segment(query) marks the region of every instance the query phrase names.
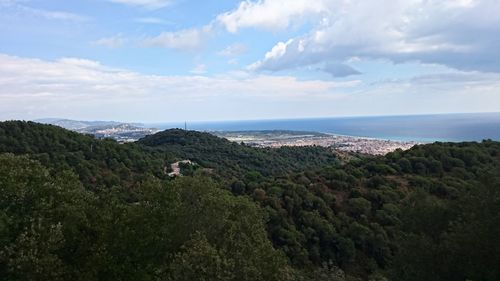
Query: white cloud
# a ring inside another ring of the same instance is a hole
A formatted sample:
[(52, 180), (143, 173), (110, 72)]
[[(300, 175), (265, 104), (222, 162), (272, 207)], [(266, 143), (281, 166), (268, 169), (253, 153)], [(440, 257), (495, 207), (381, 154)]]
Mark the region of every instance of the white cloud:
[(271, 30), (277, 30), (286, 28), (291, 25), (292, 21), (296, 21), (303, 20), (307, 15), (321, 13), (329, 8), (326, 4), (327, 0), (295, 0), (291, 1), (287, 0), (261, 0), (256, 2), (250, 1), (245, 1), (241, 2), (238, 8), (232, 11), (221, 14), (217, 17), (217, 21), (224, 25), (227, 30), (233, 33), (242, 28), (249, 27), (256, 27)]
[(116, 35), (115, 36), (102, 38), (92, 42), (92, 44), (106, 47), (111, 48), (117, 48), (123, 46), (127, 41), (127, 39), (125, 38), (120, 34)]
[(172, 25), (173, 23), (169, 21), (160, 18), (152, 17), (140, 17), (142, 18), (138, 18), (134, 19), (135, 22), (147, 24), (168, 25)]
[(172, 0), (107, 0), (114, 3), (116, 3), (123, 4), (132, 6), (136, 6), (143, 7), (149, 9), (158, 9), (166, 7), (171, 4)]
[(59, 63), (66, 66), (71, 67), (76, 67), (84, 69), (102, 69), (103, 67), (99, 62), (85, 59), (76, 58), (72, 58), (68, 57), (69, 58), (62, 58), (56, 61)]
[(57, 20), (78, 21), (87, 21), (88, 19), (87, 17), (72, 13), (67, 12), (55, 11), (50, 11), (39, 9), (35, 9), (26, 7), (23, 9), (25, 9), (34, 15), (48, 19), (53, 20)]
[(240, 55), (246, 52), (248, 50), (247, 49), (246, 45), (240, 43), (236, 43), (226, 47), (226, 48), (218, 52), (218, 55), (229, 57), (232, 57)]
[(143, 45), (150, 47), (159, 47), (175, 49), (182, 50), (195, 50), (201, 48), (205, 43), (207, 39), (211, 37), (212, 33), (212, 29), (211, 25), (209, 25), (199, 28), (194, 28), (171, 32), (164, 32), (159, 35), (155, 37), (149, 38), (143, 40)]
[[(294, 22), (299, 22), (307, 19), (313, 26), (307, 33), (276, 44), (263, 58), (249, 67), (258, 70), (269, 70), (273, 71), (310, 66), (326, 63), (339, 66), (344, 65), (353, 57), (368, 59), (386, 59), (396, 63), (414, 61), (444, 65), (458, 69), (500, 72), (500, 54), (497, 50), (500, 45), (500, 0), (395, 0), (387, 2), (356, 0), (315, 0), (303, 1), (264, 0), (256, 2), (246, 1), (242, 2), (237, 9), (218, 16), (218, 21), (224, 25), (229, 32), (237, 32), (240, 28), (251, 27), (274, 29), (283, 29), (288, 27)], [(326, 70), (325, 66), (319, 67)]]
[[(294, 41), (295, 40), (291, 39), (286, 42), (280, 42), (275, 45), (270, 51), (266, 53), (263, 61), (259, 61), (249, 66), (250, 71), (251, 70), (257, 70), (261, 68), (263, 68), (263, 64), (268, 63), (268, 62), (273, 60), (273, 59), (281, 57), (286, 54), (287, 48), (288, 46), (294, 42)], [(272, 70), (273, 70), (273, 68), (268, 66), (265, 68)]]

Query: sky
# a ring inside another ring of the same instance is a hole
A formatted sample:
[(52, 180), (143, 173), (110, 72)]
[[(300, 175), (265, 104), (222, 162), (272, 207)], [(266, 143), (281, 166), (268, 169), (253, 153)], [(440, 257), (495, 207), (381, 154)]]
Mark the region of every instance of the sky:
[(112, 120), (132, 122), (167, 122), (384, 115), (479, 112), (500, 112), (500, 0), (243, 0), (0, 0), (0, 120), (20, 119), (25, 120), (54, 117), (83, 120)]

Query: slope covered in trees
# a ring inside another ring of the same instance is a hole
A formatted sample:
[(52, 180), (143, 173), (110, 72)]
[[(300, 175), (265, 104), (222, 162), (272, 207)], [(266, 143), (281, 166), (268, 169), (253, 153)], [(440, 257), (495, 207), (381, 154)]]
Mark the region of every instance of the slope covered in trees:
[(156, 148), (157, 150), (162, 151), (167, 155), (171, 155), (177, 158), (190, 159), (198, 163), (204, 167), (215, 168), (220, 175), (238, 177), (249, 171), (256, 171), (265, 176), (278, 175), (283, 175), (293, 172), (312, 168), (327, 164), (333, 163), (337, 160), (332, 153), (328, 149), (321, 147), (306, 147), (299, 149), (284, 147), (277, 149), (258, 149), (239, 144), (217, 137), (208, 133), (204, 133), (193, 131), (186, 131), (178, 129), (173, 129), (148, 136), (138, 141), (138, 143), (145, 146)]
[(95, 194), (85, 190), (72, 174), (64, 173), (51, 176), (43, 166), (27, 158), (5, 154), (0, 156), (0, 187), (2, 191), (0, 201), (0, 238), (2, 249), (0, 253), (0, 274), (3, 280), (196, 280), (198, 276), (208, 276), (213, 280), (273, 280), (285, 280), (287, 265), (284, 256), (274, 249), (267, 238), (261, 210), (249, 200), (232, 196), (212, 182), (188, 178), (162, 185), (154, 179), (147, 180), (140, 185), (135, 202), (131, 204), (120, 197), (121, 190), (113, 189)]
[[(348, 161), (340, 161), (327, 149), (317, 147), (269, 149), (251, 148), (203, 133), (178, 130), (170, 130), (147, 137), (135, 143), (121, 145), (111, 140), (99, 140), (52, 126), (26, 122), (2, 122), (0, 126), (0, 275), (6, 280), (346, 280), (500, 280), (500, 244), (497, 238), (500, 231), (500, 143), (491, 141), (479, 143), (439, 143), (417, 146), (407, 151), (397, 151), (382, 157), (351, 155)], [(184, 159), (194, 160), (202, 168), (187, 177), (171, 179), (166, 175), (167, 164)]]

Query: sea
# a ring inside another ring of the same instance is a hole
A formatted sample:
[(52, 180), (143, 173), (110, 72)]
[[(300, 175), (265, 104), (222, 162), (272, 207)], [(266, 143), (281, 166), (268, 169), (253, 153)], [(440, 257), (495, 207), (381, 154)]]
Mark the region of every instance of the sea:
[(487, 139), (500, 141), (500, 112), (498, 113), (478, 113), (444, 114), (385, 116), (340, 117), (318, 118), (290, 119), (256, 120), (224, 121), (173, 123), (159, 123), (145, 124), (146, 126), (161, 129), (182, 128), (186, 125), (188, 130), (209, 131), (244, 131), (277, 130), (307, 131), (361, 137), (365, 137), (398, 141), (414, 141), (426, 143), (438, 141), (447, 142), (480, 141)]

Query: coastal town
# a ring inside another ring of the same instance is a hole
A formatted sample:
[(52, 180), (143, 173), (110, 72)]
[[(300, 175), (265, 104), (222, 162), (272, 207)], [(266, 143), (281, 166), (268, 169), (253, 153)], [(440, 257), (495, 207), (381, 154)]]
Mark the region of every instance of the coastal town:
[(45, 124), (49, 124), (57, 126), (80, 133), (92, 135), (98, 138), (108, 138), (113, 139), (120, 143), (134, 142), (148, 135), (154, 134), (160, 131), (160, 130), (153, 128), (148, 128), (140, 123), (124, 123), (113, 121), (85, 121), (54, 118), (48, 118), (44, 119), (33, 120), (36, 122)]
[(110, 138), (114, 139), (118, 142), (123, 143), (136, 141), (141, 138), (159, 132), (160, 130), (152, 128), (147, 128), (135, 126), (125, 123), (115, 125), (111, 125), (95, 127), (86, 127), (75, 131), (86, 134), (91, 134), (99, 138)]
[(280, 131), (242, 131), (240, 132), (214, 132), (215, 135), (222, 137), (234, 142), (243, 143), (255, 147), (271, 147), (294, 146), (316, 146), (329, 147), (337, 151), (354, 152), (375, 155), (383, 155), (398, 149), (406, 150), (420, 143), (412, 141), (397, 141), (371, 138), (348, 136), (329, 134), (310, 132)]

